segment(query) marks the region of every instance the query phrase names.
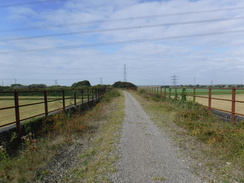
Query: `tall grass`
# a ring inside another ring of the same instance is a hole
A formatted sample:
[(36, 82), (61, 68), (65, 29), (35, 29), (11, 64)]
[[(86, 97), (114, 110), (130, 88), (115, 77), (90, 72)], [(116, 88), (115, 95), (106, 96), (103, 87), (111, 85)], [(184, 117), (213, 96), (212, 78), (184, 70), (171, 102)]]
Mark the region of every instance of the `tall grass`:
[(174, 122), (183, 128), (188, 130), (188, 134), (195, 137), (206, 144), (211, 147), (213, 154), (217, 156), (226, 161), (232, 162), (238, 164), (244, 171), (244, 122), (238, 122), (236, 126), (228, 122), (221, 121), (218, 117), (213, 115), (207, 108), (190, 102), (185, 103), (171, 102), (171, 104), (177, 112), (175, 117)]

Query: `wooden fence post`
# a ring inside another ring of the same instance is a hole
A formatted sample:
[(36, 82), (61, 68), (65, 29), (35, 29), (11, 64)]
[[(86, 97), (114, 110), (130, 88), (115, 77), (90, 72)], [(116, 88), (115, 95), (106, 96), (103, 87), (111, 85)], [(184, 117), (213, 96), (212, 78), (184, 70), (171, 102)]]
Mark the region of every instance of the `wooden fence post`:
[(47, 92), (48, 91), (44, 90), (44, 102), (45, 114), (46, 118), (48, 115), (48, 103), (47, 96)]
[(94, 89), (91, 90), (92, 94), (92, 100), (94, 104)]
[(164, 89), (164, 100), (166, 100), (166, 86)]
[(209, 90), (208, 103), (208, 107), (210, 111), (211, 109), (211, 104), (212, 92), (212, 88), (210, 86)]
[(74, 105), (76, 106), (77, 105), (76, 98), (76, 91), (74, 89)]
[(63, 108), (63, 112), (65, 112), (65, 93), (64, 89), (61, 90), (62, 96)]
[(171, 99), (171, 88), (169, 88), (169, 99)]
[(196, 88), (194, 86), (193, 91), (193, 103), (197, 102), (196, 101)]
[(89, 91), (90, 93), (89, 89), (86, 90), (87, 94), (87, 99), (89, 103), (90, 100)]
[(85, 90), (81, 89), (81, 94), (82, 104), (83, 106), (84, 100), (84, 91)]
[(235, 126), (235, 108), (236, 94), (236, 88), (233, 87), (232, 90), (232, 108), (231, 112), (232, 116), (232, 122)]
[(175, 96), (174, 99), (177, 100), (178, 98), (177, 88), (175, 88), (175, 94), (174, 92)]
[(93, 89), (90, 90), (91, 94), (91, 101), (93, 101)]
[(20, 119), (19, 104), (18, 92), (16, 89), (14, 92), (15, 109), (15, 113), (16, 123), (16, 128), (19, 136), (21, 136), (21, 130), (20, 123)]

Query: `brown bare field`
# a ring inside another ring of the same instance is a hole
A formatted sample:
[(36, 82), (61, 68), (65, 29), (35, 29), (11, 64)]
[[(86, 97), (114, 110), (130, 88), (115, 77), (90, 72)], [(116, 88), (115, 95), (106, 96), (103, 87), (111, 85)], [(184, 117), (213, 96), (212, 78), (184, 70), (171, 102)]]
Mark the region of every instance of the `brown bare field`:
[[(20, 107), (20, 119), (24, 119), (32, 116), (41, 114), (45, 112), (44, 104), (39, 104), (35, 105), (23, 107)], [(14, 109), (0, 110), (0, 125), (3, 125), (15, 121), (15, 109), (13, 108)], [(43, 97), (20, 97), (19, 100), (19, 105), (29, 104), (34, 103), (43, 102)], [(10, 107), (14, 106), (14, 102), (13, 97), (4, 97), (4, 100), (2, 96), (0, 102), (0, 108), (9, 107)], [(62, 105), (62, 100), (57, 101), (48, 103), (48, 110), (50, 111), (54, 110), (61, 109), (63, 104)], [(71, 99), (66, 99), (65, 101), (65, 105), (68, 106), (74, 104), (74, 101)], [(54, 99), (58, 99), (58, 97), (52, 97), (52, 101)], [(77, 103), (81, 102), (80, 98), (78, 101), (77, 99)], [(48, 98), (48, 100), (51, 100), (51, 98)]]
[[(212, 98), (211, 105), (214, 108), (225, 110), (228, 111), (231, 111), (232, 104), (231, 101), (224, 101), (213, 99)], [(244, 115), (244, 103), (240, 103), (236, 102), (236, 113), (239, 113)], [(205, 106), (208, 106), (208, 99), (206, 98), (202, 98), (196, 97), (196, 102)], [(212, 95), (213, 98), (218, 98), (231, 100), (232, 98), (232, 96), (230, 95)], [(244, 94), (237, 94), (236, 96), (236, 100), (243, 101), (244, 101)], [(192, 100), (192, 97), (188, 99)], [(206, 96), (208, 95), (204, 95), (202, 96)]]

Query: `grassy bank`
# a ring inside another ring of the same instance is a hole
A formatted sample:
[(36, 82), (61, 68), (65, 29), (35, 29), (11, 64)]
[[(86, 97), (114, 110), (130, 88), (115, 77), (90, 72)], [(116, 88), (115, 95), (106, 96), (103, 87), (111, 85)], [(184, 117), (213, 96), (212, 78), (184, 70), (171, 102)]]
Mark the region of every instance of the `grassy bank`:
[(142, 94), (134, 93), (133, 94), (142, 105), (144, 109), (158, 126), (169, 132), (169, 134), (181, 148), (185, 155), (190, 157), (195, 160), (194, 169), (199, 172), (205, 172), (201, 176), (209, 179), (209, 182), (222, 182), (226, 183), (237, 182), (244, 182), (244, 178), (243, 174), (244, 170), (244, 123), (240, 123), (236, 126), (222, 121), (208, 111), (205, 107), (188, 102), (181, 102), (172, 100), (164, 101), (160, 98), (153, 96), (151, 97), (142, 92), (140, 93)]
[[(102, 102), (96, 105), (92, 110), (88, 111), (82, 116), (76, 115), (71, 118), (66, 119), (62, 113), (55, 116), (55, 122), (51, 133), (40, 139), (34, 139), (31, 133), (28, 135), (22, 138), (23, 144), (22, 149), (17, 157), (11, 158), (7, 155), (3, 145), (0, 148), (0, 182), (36, 182), (49, 181), (49, 178), (56, 170), (58, 175), (53, 174), (53, 177), (58, 177), (61, 172), (57, 171), (55, 166), (50, 166), (55, 162), (60, 163), (65, 160), (70, 154), (74, 155), (66, 161), (75, 161), (71, 167), (66, 167), (69, 169), (68, 173), (63, 175), (61, 182), (106, 182), (108, 179), (108, 173), (114, 171), (113, 162), (117, 157), (112, 153), (115, 140), (124, 115), (123, 108), (123, 98), (115, 89), (106, 94)], [(67, 154), (67, 151), (71, 151), (71, 150), (74, 146), (79, 148), (74, 148), (78, 152)], [(60, 154), (64, 154), (63, 158)]]

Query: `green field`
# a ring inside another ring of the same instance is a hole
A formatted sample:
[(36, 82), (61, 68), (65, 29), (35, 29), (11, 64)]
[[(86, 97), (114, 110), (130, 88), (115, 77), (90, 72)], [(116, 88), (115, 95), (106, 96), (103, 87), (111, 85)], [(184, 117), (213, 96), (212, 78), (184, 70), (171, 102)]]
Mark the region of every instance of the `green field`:
[[(223, 95), (232, 94), (232, 89), (214, 89), (213, 87), (212, 91), (212, 95)], [(198, 88), (195, 91), (197, 96), (198, 95), (208, 95), (209, 91), (209, 89), (207, 88)], [(175, 88), (173, 88), (169, 89), (171, 88), (166, 88), (166, 93), (169, 93), (171, 89), (171, 93), (175, 93), (177, 92), (178, 94), (182, 93), (182, 88), (173, 89)], [(188, 95), (193, 95), (194, 91), (194, 89), (190, 88), (186, 88), (186, 91)], [(162, 92), (163, 94), (165, 90), (164, 88), (160, 89), (162, 88), (156, 88), (158, 89), (154, 89), (155, 94), (156, 92), (160, 93)], [(236, 89), (236, 94), (244, 94), (244, 90)]]
[[(32, 116), (40, 114), (45, 113), (44, 103), (40, 104), (30, 106), (20, 107), (20, 119), (24, 119)], [(0, 110), (0, 126), (15, 121), (15, 110), (13, 107), (12, 109)], [(23, 96), (24, 97), (19, 97), (19, 105), (32, 104), (32, 103), (43, 102), (43, 97)], [(14, 106), (14, 101), (13, 97), (9, 96), (1, 96), (0, 99), (0, 108), (10, 107)], [(48, 103), (48, 110), (51, 111), (53, 110), (62, 109), (63, 105), (62, 100), (58, 100), (58, 101)], [(74, 104), (74, 100), (72, 99), (66, 99), (65, 101), (65, 105), (68, 106)], [(48, 100), (62, 99), (60, 97), (48, 97)], [(81, 98), (77, 99), (77, 103), (78, 103), (82, 102)]]
[[(213, 88), (211, 93), (211, 97), (214, 98), (232, 100), (232, 89), (215, 89)], [(207, 88), (197, 88), (195, 91), (196, 98), (196, 102), (205, 106), (208, 106), (208, 98), (201, 98), (201, 96), (208, 97), (209, 93), (209, 89)], [(224, 101), (215, 99), (211, 99), (211, 107), (214, 108), (226, 111), (231, 112), (232, 106), (232, 105), (231, 101)], [(178, 100), (180, 97), (181, 99), (182, 89), (177, 89), (171, 88), (173, 89), (166, 88), (166, 95), (167, 97), (171, 96), (171, 98), (174, 98), (176, 93), (177, 93)], [(144, 89), (151, 92), (164, 95), (165, 89), (163, 88), (157, 88), (143, 87), (140, 89)], [(235, 107), (236, 107), (235, 112), (244, 115), (244, 103), (236, 102)], [(244, 101), (244, 90), (236, 89), (236, 100), (239, 101)], [(190, 96), (187, 96), (187, 100), (193, 100), (194, 91), (191, 87), (190, 89), (186, 89), (186, 95)]]

